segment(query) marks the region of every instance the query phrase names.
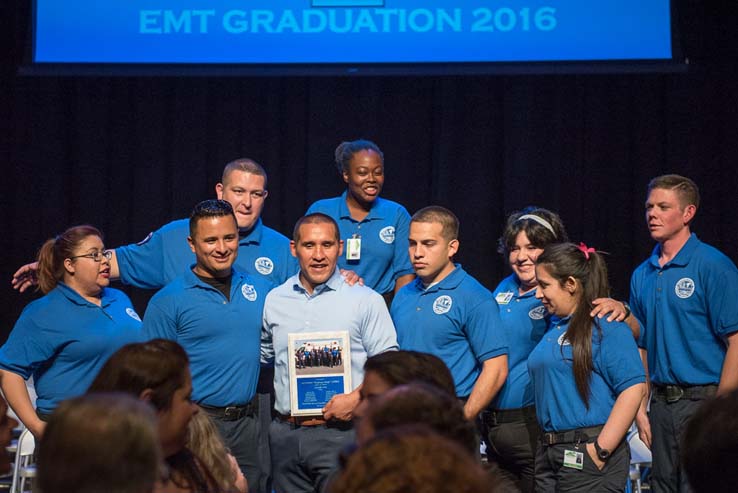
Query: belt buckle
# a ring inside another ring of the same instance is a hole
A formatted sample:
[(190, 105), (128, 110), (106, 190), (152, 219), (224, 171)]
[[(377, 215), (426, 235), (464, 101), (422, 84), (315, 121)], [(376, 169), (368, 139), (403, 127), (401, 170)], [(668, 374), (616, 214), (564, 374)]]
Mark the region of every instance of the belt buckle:
[(241, 416), (241, 409), (237, 408), (239, 407), (229, 406), (224, 409), (224, 417), (231, 420), (236, 420), (240, 418)]
[(674, 403), (679, 401), (684, 395), (684, 390), (680, 386), (674, 385), (666, 385), (665, 390), (665, 397), (667, 403)]
[(556, 442), (555, 438), (556, 434), (554, 433), (543, 433), (542, 435), (544, 440), (543, 441), (545, 445), (551, 446), (555, 444)]

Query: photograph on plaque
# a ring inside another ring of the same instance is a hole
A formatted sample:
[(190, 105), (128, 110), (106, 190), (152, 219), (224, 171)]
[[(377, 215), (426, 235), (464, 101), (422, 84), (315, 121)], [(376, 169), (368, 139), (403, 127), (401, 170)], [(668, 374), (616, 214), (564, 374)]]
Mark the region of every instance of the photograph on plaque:
[(347, 331), (331, 332), (294, 333), (288, 335), (288, 343), (292, 356), (289, 365), (291, 415), (322, 415), (322, 409), (335, 394), (348, 393), (352, 390), (351, 379), (350, 339)]

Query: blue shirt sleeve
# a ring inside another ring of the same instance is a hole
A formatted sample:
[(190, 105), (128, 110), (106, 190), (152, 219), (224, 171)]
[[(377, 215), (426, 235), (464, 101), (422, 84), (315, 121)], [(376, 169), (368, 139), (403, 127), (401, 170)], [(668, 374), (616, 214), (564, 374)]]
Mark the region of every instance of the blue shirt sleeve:
[(729, 259), (724, 258), (723, 264), (716, 274), (714, 278), (704, 283), (706, 291), (707, 309), (713, 329), (717, 336), (724, 338), (738, 330), (738, 302), (735, 297), (738, 292), (738, 270)]
[(599, 372), (610, 388), (617, 394), (636, 384), (645, 382), (645, 371), (636, 344), (629, 327), (620, 321), (603, 325), (599, 361), (595, 363), (599, 366)]
[(160, 229), (149, 234), (149, 236), (140, 242), (121, 247), (115, 249), (119, 270), (120, 280), (125, 284), (146, 289), (156, 289), (165, 286), (168, 281), (164, 276), (166, 237)]
[(39, 325), (33, 316), (30, 316), (26, 313), (22, 313), (11, 332), (7, 341), (0, 350), (0, 368), (16, 374), (27, 380), (40, 365), (50, 360), (56, 352), (53, 336), (46, 331), (43, 326)]
[(149, 303), (144, 316), (142, 330), (144, 337), (148, 340), (159, 338), (177, 341), (176, 320), (172, 308), (168, 308), (166, 300), (160, 297), (154, 296)]
[(485, 299), (471, 310), (466, 324), (464, 330), (466, 334), (477, 361), (481, 363), (489, 359), (503, 355), (508, 354), (508, 345), (506, 337), (503, 330), (499, 315), (499, 309), (495, 300), (490, 295), (489, 299)]
[(396, 225), (394, 247), (393, 269), (395, 281), (399, 277), (414, 273), (410, 260), (408, 250), (409, 227), (411, 218), (405, 207), (398, 206), (398, 216), (396, 220)]
[(390, 350), (397, 350), (398, 348), (396, 331), (383, 297), (372, 291), (370, 295), (364, 298), (363, 302), (366, 306), (364, 318), (362, 325), (362, 343), (368, 356), (372, 356)]
[(646, 320), (645, 313), (641, 304), (641, 300), (637, 294), (641, 292), (638, 283), (637, 278), (640, 274), (640, 269), (636, 269), (631, 277), (630, 288), (630, 299), (629, 303), (632, 314), (639, 321), (640, 329), (637, 344), (639, 348), (646, 348), (646, 333), (648, 328), (642, 321)]

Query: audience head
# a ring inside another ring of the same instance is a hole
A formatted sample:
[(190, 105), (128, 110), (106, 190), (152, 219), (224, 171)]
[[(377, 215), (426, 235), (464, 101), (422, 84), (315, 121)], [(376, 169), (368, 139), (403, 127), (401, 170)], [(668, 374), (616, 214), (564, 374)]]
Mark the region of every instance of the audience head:
[(196, 456), (200, 459), (223, 491), (235, 491), (235, 477), (228, 457), (229, 453), (222, 439), (211, 418), (204, 412), (199, 412), (194, 415), (188, 426), (187, 447)]
[(413, 424), (424, 424), (440, 434), (454, 440), (470, 454), (475, 455), (478, 449), (478, 443), (473, 423), (465, 419), (462, 405), (456, 397), (437, 387), (423, 383), (412, 383), (395, 387), (377, 398), (369, 405), (357, 428), (357, 442), (361, 445), (380, 431), (399, 426)]
[(154, 412), (149, 405), (129, 395), (118, 393), (87, 394), (86, 395), (62, 402), (50, 417), (37, 451), (38, 481), (40, 489), (45, 493), (97, 493), (101, 492), (118, 493), (146, 493), (152, 491), (160, 472), (161, 460)]
[(383, 430), (359, 447), (346, 459), (345, 464), (329, 487), (330, 493), (404, 493), (408, 492), (443, 493), (451, 491), (459, 493), (488, 493), (494, 490), (494, 479), (485, 472), (474, 456), (454, 441), (440, 435), (425, 426), (416, 425)]
[(734, 391), (729, 394), (705, 401), (689, 421), (682, 442), (682, 461), (691, 487), (697, 493), (733, 491), (738, 483), (738, 470), (735, 466), (738, 461), (738, 416), (735, 411), (738, 407), (738, 391)]
[(364, 381), (360, 392), (362, 400), (354, 412), (355, 416), (361, 417), (370, 403), (377, 397), (394, 387), (408, 383), (419, 382), (435, 386), (455, 397), (455, 386), (452, 375), (443, 361), (435, 355), (420, 352), (400, 350), (402, 351), (389, 351), (369, 357), (364, 366)]
[[(70, 285), (74, 285), (76, 275), (82, 282), (99, 285), (100, 290), (109, 284), (109, 276), (100, 275), (102, 271), (109, 268), (108, 258), (104, 257), (103, 237), (102, 233), (94, 227), (89, 225), (78, 225), (70, 228), (44, 243), (38, 253), (38, 288), (45, 294), (52, 290), (62, 281)], [(84, 258), (79, 256), (89, 254), (98, 258)]]
[(105, 364), (89, 388), (88, 392), (126, 392), (142, 400), (150, 402), (157, 412), (159, 434), (163, 452), (167, 457), (181, 450), (185, 444), (188, 424), (193, 414), (197, 413), (197, 406), (190, 401), (192, 389), (188, 356), (180, 345), (173, 341), (162, 339), (155, 339), (147, 342), (128, 344), (115, 352)]

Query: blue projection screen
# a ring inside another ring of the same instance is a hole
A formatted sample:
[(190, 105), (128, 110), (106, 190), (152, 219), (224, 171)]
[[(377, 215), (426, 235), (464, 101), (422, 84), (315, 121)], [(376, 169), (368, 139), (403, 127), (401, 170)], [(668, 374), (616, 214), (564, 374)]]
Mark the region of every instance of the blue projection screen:
[(64, 0), (36, 0), (34, 63), (75, 64), (368, 64), (659, 60), (672, 60), (670, 0)]

